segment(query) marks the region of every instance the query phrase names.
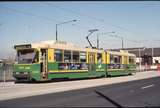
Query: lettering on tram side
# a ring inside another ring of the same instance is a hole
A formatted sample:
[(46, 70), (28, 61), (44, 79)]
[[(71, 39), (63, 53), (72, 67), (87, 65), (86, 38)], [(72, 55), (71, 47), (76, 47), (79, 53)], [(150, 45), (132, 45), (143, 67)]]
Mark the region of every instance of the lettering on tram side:
[(39, 71), (33, 71), (33, 73), (39, 73)]
[(20, 66), (19, 69), (24, 69), (24, 67), (22, 66)]
[(25, 67), (25, 69), (30, 69), (30, 67)]
[(30, 67), (22, 66), (20, 66), (19, 69), (30, 69)]

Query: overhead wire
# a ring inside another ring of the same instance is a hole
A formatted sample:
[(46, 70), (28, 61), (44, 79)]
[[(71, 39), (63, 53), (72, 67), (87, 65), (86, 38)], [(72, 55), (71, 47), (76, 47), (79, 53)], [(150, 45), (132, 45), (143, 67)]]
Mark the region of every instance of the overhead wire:
[(16, 9), (4, 6), (1, 6), (1, 8), (4, 8), (14, 12), (27, 15), (32, 16), (43, 19), (54, 22), (58, 23), (61, 22), (57, 20), (52, 18), (46, 17), (41, 15), (37, 15), (30, 12), (25, 11), (23, 10), (24, 11)]
[[(87, 27), (83, 25), (84, 26), (77, 24), (73, 24), (71, 25), (76, 26), (82, 29), (86, 30), (87, 29), (88, 31), (89, 27)], [(51, 4), (49, 3), (42, 3), (44, 4), (39, 3), (39, 5), (44, 6), (49, 6)], [(79, 19), (81, 18), (76, 18)], [(51, 7), (52, 7), (52, 6), (51, 5)], [(78, 21), (79, 21), (79, 20), (78, 19)]]
[[(4, 8), (11, 11), (18, 13), (27, 15), (35, 17), (40, 18), (44, 20), (45, 20), (56, 23), (60, 23), (60, 21), (53, 18), (48, 17), (40, 15), (37, 15), (33, 13), (22, 10), (20, 10), (8, 7), (4, 6), (1, 6), (1, 8)], [(85, 30), (89, 28), (88, 27), (77, 25), (79, 24), (73, 24), (71, 25), (76, 26), (80, 28)]]
[[(25, 10), (21, 11), (23, 10), (18, 10), (13, 8), (1, 6), (1, 8), (5, 8), (11, 11), (15, 11), (14, 12), (23, 14), (32, 16), (47, 20), (48, 21), (50, 21), (58, 23), (61, 21), (55, 20), (57, 19), (47, 17), (45, 16), (33, 14), (34, 13), (23, 11)], [(70, 10), (69, 11), (70, 12), (71, 12), (75, 14), (78, 14), (82, 16), (82, 15), (85, 16), (86, 16), (94, 20), (101, 21), (99, 22), (104, 22), (104, 20), (103, 19), (99, 19), (95, 17), (86, 15), (84, 14), (78, 13), (74, 11)], [(74, 26), (76, 26), (82, 29), (88, 29), (88, 27), (77, 25), (79, 24), (74, 24)], [(53, 6), (55, 7), (65, 11), (68, 11), (68, 10), (65, 9), (57, 6)], [(50, 5), (52, 4), (49, 3), (44, 3)], [(117, 28), (121, 28), (122, 29), (121, 27), (116, 26)], [(113, 26), (115, 26), (114, 24)]]
[(61, 10), (74, 14), (81, 16), (84, 16), (94, 20), (98, 21), (102, 23), (105, 23), (111, 26), (118, 28), (122, 30), (127, 31), (133, 34), (134, 33), (135, 35), (135, 32), (131, 32), (131, 31), (123, 27), (113, 24), (107, 22), (103, 19), (98, 18), (90, 15), (83, 14), (79, 12), (77, 12), (73, 10), (64, 8), (57, 6), (53, 5), (55, 4), (49, 3), (45, 3), (43, 4), (49, 5)]
[[(11, 11), (15, 11), (14, 12), (23, 14), (36, 17), (39, 18), (49, 21), (57, 23), (61, 22), (53, 18), (45, 17), (47, 16), (37, 15), (33, 13), (22, 10), (20, 10), (8, 7), (4, 6), (1, 6), (1, 8), (3, 8), (7, 9)], [(54, 5), (54, 7), (67, 11), (71, 12), (75, 14), (78, 14), (82, 16), (82, 15), (85, 16), (89, 17), (90, 18), (101, 22), (105, 22), (104, 21), (103, 19), (99, 19), (95, 17), (86, 15), (84, 14), (78, 13), (72, 10), (65, 9)], [(89, 28), (87, 27), (76, 24), (71, 24), (85, 30)], [(125, 38), (124, 39), (129, 41), (131, 42), (138, 43), (142, 43), (140, 41), (130, 40), (129, 40)], [(44, 3), (50, 5), (52, 4), (49, 3)]]

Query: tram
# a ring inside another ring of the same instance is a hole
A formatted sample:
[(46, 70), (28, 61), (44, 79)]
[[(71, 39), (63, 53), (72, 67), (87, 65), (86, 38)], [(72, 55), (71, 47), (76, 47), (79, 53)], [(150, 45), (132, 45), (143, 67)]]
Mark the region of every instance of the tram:
[(69, 43), (62, 41), (55, 42), (53, 41), (46, 41), (44, 42), (28, 44), (15, 45), (14, 47), (17, 53), (16, 57), (16, 61), (14, 65), (14, 70), (13, 74), (14, 78), (18, 81), (22, 80), (33, 81), (39, 81), (50, 80), (58, 78), (66, 78), (70, 79), (75, 78), (82, 78), (101, 77), (105, 77), (119, 75), (125, 75), (132, 74), (136, 69), (135, 59), (136, 57), (135, 55), (122, 50), (118, 51), (112, 51), (100, 49), (86, 48), (82, 48), (71, 43)]

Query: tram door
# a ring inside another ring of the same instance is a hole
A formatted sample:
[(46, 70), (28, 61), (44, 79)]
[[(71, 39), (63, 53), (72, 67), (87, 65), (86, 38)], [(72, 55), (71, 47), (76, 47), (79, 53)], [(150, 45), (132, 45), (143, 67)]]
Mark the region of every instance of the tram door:
[(91, 74), (95, 73), (96, 69), (95, 62), (95, 53), (91, 52), (90, 52), (88, 56), (90, 57), (88, 57), (89, 59), (88, 63), (89, 61), (89, 71)]
[(48, 62), (47, 60), (48, 56), (47, 58), (48, 52), (47, 54), (47, 49), (41, 49), (41, 79), (47, 79), (48, 77), (48, 71), (47, 64)]

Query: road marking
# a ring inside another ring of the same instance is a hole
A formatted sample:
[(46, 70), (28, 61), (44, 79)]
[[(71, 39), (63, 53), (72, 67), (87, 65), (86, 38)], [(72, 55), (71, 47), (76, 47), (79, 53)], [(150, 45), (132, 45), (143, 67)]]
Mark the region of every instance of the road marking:
[(147, 88), (152, 87), (155, 85), (153, 84), (146, 86), (140, 88), (143, 89)]

